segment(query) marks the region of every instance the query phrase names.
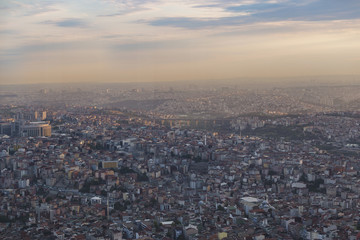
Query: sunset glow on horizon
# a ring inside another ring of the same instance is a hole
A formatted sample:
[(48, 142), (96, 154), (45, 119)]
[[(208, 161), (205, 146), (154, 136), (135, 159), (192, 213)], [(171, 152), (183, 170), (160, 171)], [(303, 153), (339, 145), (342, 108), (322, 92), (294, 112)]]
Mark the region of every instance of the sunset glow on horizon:
[(6, 0), (0, 2), (0, 84), (68, 82), (135, 82), (251, 78), (281, 78), (289, 76), (360, 75), (360, 1), (356, 0), (341, 1), (335, 0), (276, 0), (260, 1), (256, 0), (222, 1), (218, 0), (202, 1), (179, 1), (147, 0), (119, 1), (115, 0), (43, 1)]

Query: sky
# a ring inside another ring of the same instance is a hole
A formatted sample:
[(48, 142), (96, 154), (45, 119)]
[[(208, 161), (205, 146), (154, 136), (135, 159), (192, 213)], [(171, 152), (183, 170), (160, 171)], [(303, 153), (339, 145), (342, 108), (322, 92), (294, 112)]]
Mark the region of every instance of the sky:
[(132, 82), (212, 80), (251, 78), (280, 78), (306, 76), (360, 75), (360, 0), (354, 0), (209, 0), (205, 1), (171, 0), (0, 0), (0, 84), (44, 83), (59, 82)]

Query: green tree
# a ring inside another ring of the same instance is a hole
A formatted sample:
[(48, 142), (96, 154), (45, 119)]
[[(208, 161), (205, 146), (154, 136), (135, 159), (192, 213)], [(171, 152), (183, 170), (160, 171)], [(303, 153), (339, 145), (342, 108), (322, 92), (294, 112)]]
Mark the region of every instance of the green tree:
[(122, 205), (120, 202), (116, 202), (114, 205), (114, 209), (120, 211), (125, 211), (126, 210), (126, 206)]
[(222, 211), (224, 211), (225, 210), (223, 206), (222, 205), (218, 205), (217, 210)]

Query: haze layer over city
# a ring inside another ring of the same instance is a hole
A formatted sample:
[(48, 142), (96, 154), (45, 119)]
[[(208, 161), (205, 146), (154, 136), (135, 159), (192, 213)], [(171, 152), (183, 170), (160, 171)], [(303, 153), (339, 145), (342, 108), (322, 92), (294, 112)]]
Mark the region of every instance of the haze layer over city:
[(234, 239), (255, 240), (288, 239), (310, 240), (321, 239), (360, 239), (360, 57), (360, 2), (356, 0), (339, 1), (331, 0), (220, 1), (106, 0), (71, 1), (67, 0), (42, 1), (6, 0), (0, 2), (0, 239), (53, 239), (120, 240), (124, 239), (161, 240)]

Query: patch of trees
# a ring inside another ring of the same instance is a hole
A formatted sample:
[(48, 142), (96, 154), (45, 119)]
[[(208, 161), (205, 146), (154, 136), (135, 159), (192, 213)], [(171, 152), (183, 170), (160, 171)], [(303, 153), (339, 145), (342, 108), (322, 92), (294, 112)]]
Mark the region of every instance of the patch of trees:
[(94, 179), (90, 181), (86, 181), (82, 188), (79, 191), (83, 193), (90, 193), (90, 187), (93, 185), (98, 185), (103, 184), (106, 182), (102, 179), (98, 179), (96, 180)]

